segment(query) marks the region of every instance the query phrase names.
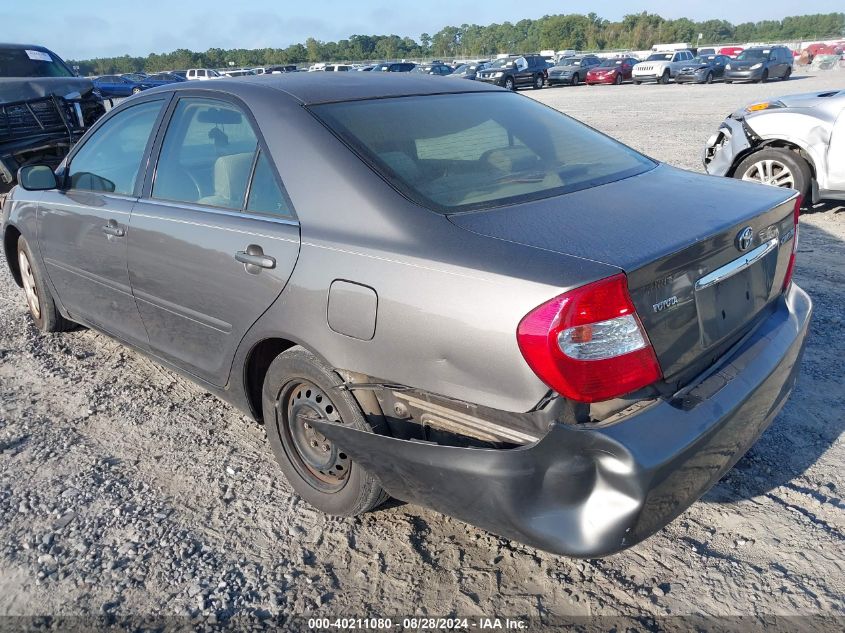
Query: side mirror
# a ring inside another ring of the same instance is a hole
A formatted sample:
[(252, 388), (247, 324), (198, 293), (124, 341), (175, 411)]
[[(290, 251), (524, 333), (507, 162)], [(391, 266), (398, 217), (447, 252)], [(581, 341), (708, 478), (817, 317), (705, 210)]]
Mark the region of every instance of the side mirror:
[(21, 167), (18, 171), (17, 179), (19, 184), (24, 190), (31, 191), (41, 191), (54, 189), (58, 189), (58, 180), (53, 170), (49, 165), (41, 164), (32, 164)]

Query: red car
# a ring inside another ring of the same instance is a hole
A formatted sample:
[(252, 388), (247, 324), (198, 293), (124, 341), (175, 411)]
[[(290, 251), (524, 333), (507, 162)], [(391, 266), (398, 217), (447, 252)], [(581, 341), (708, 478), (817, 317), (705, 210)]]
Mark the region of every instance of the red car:
[(634, 58), (618, 58), (614, 59), (607, 59), (599, 65), (592, 68), (586, 74), (585, 80), (588, 85), (599, 84), (620, 84), (624, 81), (631, 80), (633, 66), (639, 61)]
[(745, 49), (739, 46), (727, 46), (719, 49), (718, 54), (725, 55), (734, 58)]

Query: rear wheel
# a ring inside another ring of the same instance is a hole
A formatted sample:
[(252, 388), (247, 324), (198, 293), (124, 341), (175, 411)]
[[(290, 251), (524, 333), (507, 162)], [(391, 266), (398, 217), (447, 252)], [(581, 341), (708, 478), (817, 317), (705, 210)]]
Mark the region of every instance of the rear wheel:
[(44, 277), (33, 256), (30, 248), (25, 238), (19, 237), (17, 245), (18, 266), (29, 312), (37, 328), (43, 332), (56, 332), (69, 330), (73, 327), (73, 323), (64, 318), (59, 312), (49, 288), (44, 284)]
[(515, 90), (515, 86), (514, 79), (511, 77), (507, 77), (505, 80), (504, 84), (504, 88), (511, 91)]
[(579, 84), (580, 78), (578, 73), (574, 73), (570, 81), (570, 85), (572, 86), (576, 86)]
[(812, 173), (808, 163), (799, 155), (795, 152), (784, 148), (765, 148), (752, 154), (739, 163), (734, 173), (735, 178), (774, 186), (797, 189), (806, 200), (809, 191), (812, 177)]
[(534, 89), (539, 89), (543, 88), (544, 83), (544, 79), (542, 74), (537, 74), (534, 79), (533, 86)]
[(312, 420), (342, 424), (361, 431), (374, 432), (378, 430), (369, 424), (349, 391), (337, 389), (343, 381), (327, 364), (302, 347), (296, 346), (279, 355), (268, 369), (263, 388), (263, 408), (264, 424), (272, 449), (286, 477), (297, 494), (317, 509), (332, 515), (353, 516), (370, 510), (384, 502), (388, 497), (376, 479), (351, 460), (342, 448), (321, 434), (313, 425)]
[(782, 78), (783, 80), (787, 80), (791, 78), (792, 68), (788, 67), (784, 74)]

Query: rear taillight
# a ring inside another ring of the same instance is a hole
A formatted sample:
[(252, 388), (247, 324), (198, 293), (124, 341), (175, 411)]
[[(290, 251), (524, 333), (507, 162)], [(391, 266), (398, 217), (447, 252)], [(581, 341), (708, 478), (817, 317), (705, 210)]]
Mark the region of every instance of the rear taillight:
[(794, 269), (799, 233), (799, 218), (802, 201), (802, 197), (799, 195), (796, 199), (793, 214), (794, 231), (792, 243), (792, 249), (782, 288), (782, 291), (786, 291), (792, 279)]
[(586, 285), (561, 295), (537, 307), (522, 319), (517, 330), (518, 345), (529, 366), (549, 386), (564, 397), (581, 402), (594, 402), (612, 399), (653, 383), (662, 376), (656, 356), (628, 293), (626, 275), (620, 274)]

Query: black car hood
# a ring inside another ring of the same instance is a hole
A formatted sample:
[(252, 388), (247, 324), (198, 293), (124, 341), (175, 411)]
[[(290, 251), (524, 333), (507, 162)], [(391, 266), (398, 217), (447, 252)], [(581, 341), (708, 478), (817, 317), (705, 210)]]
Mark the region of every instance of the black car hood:
[(74, 77), (26, 78), (15, 77), (11, 78), (0, 77), (0, 103), (6, 103), (24, 101), (41, 98), (53, 95), (60, 97), (75, 93), (85, 95), (93, 90), (93, 84), (89, 79)]

